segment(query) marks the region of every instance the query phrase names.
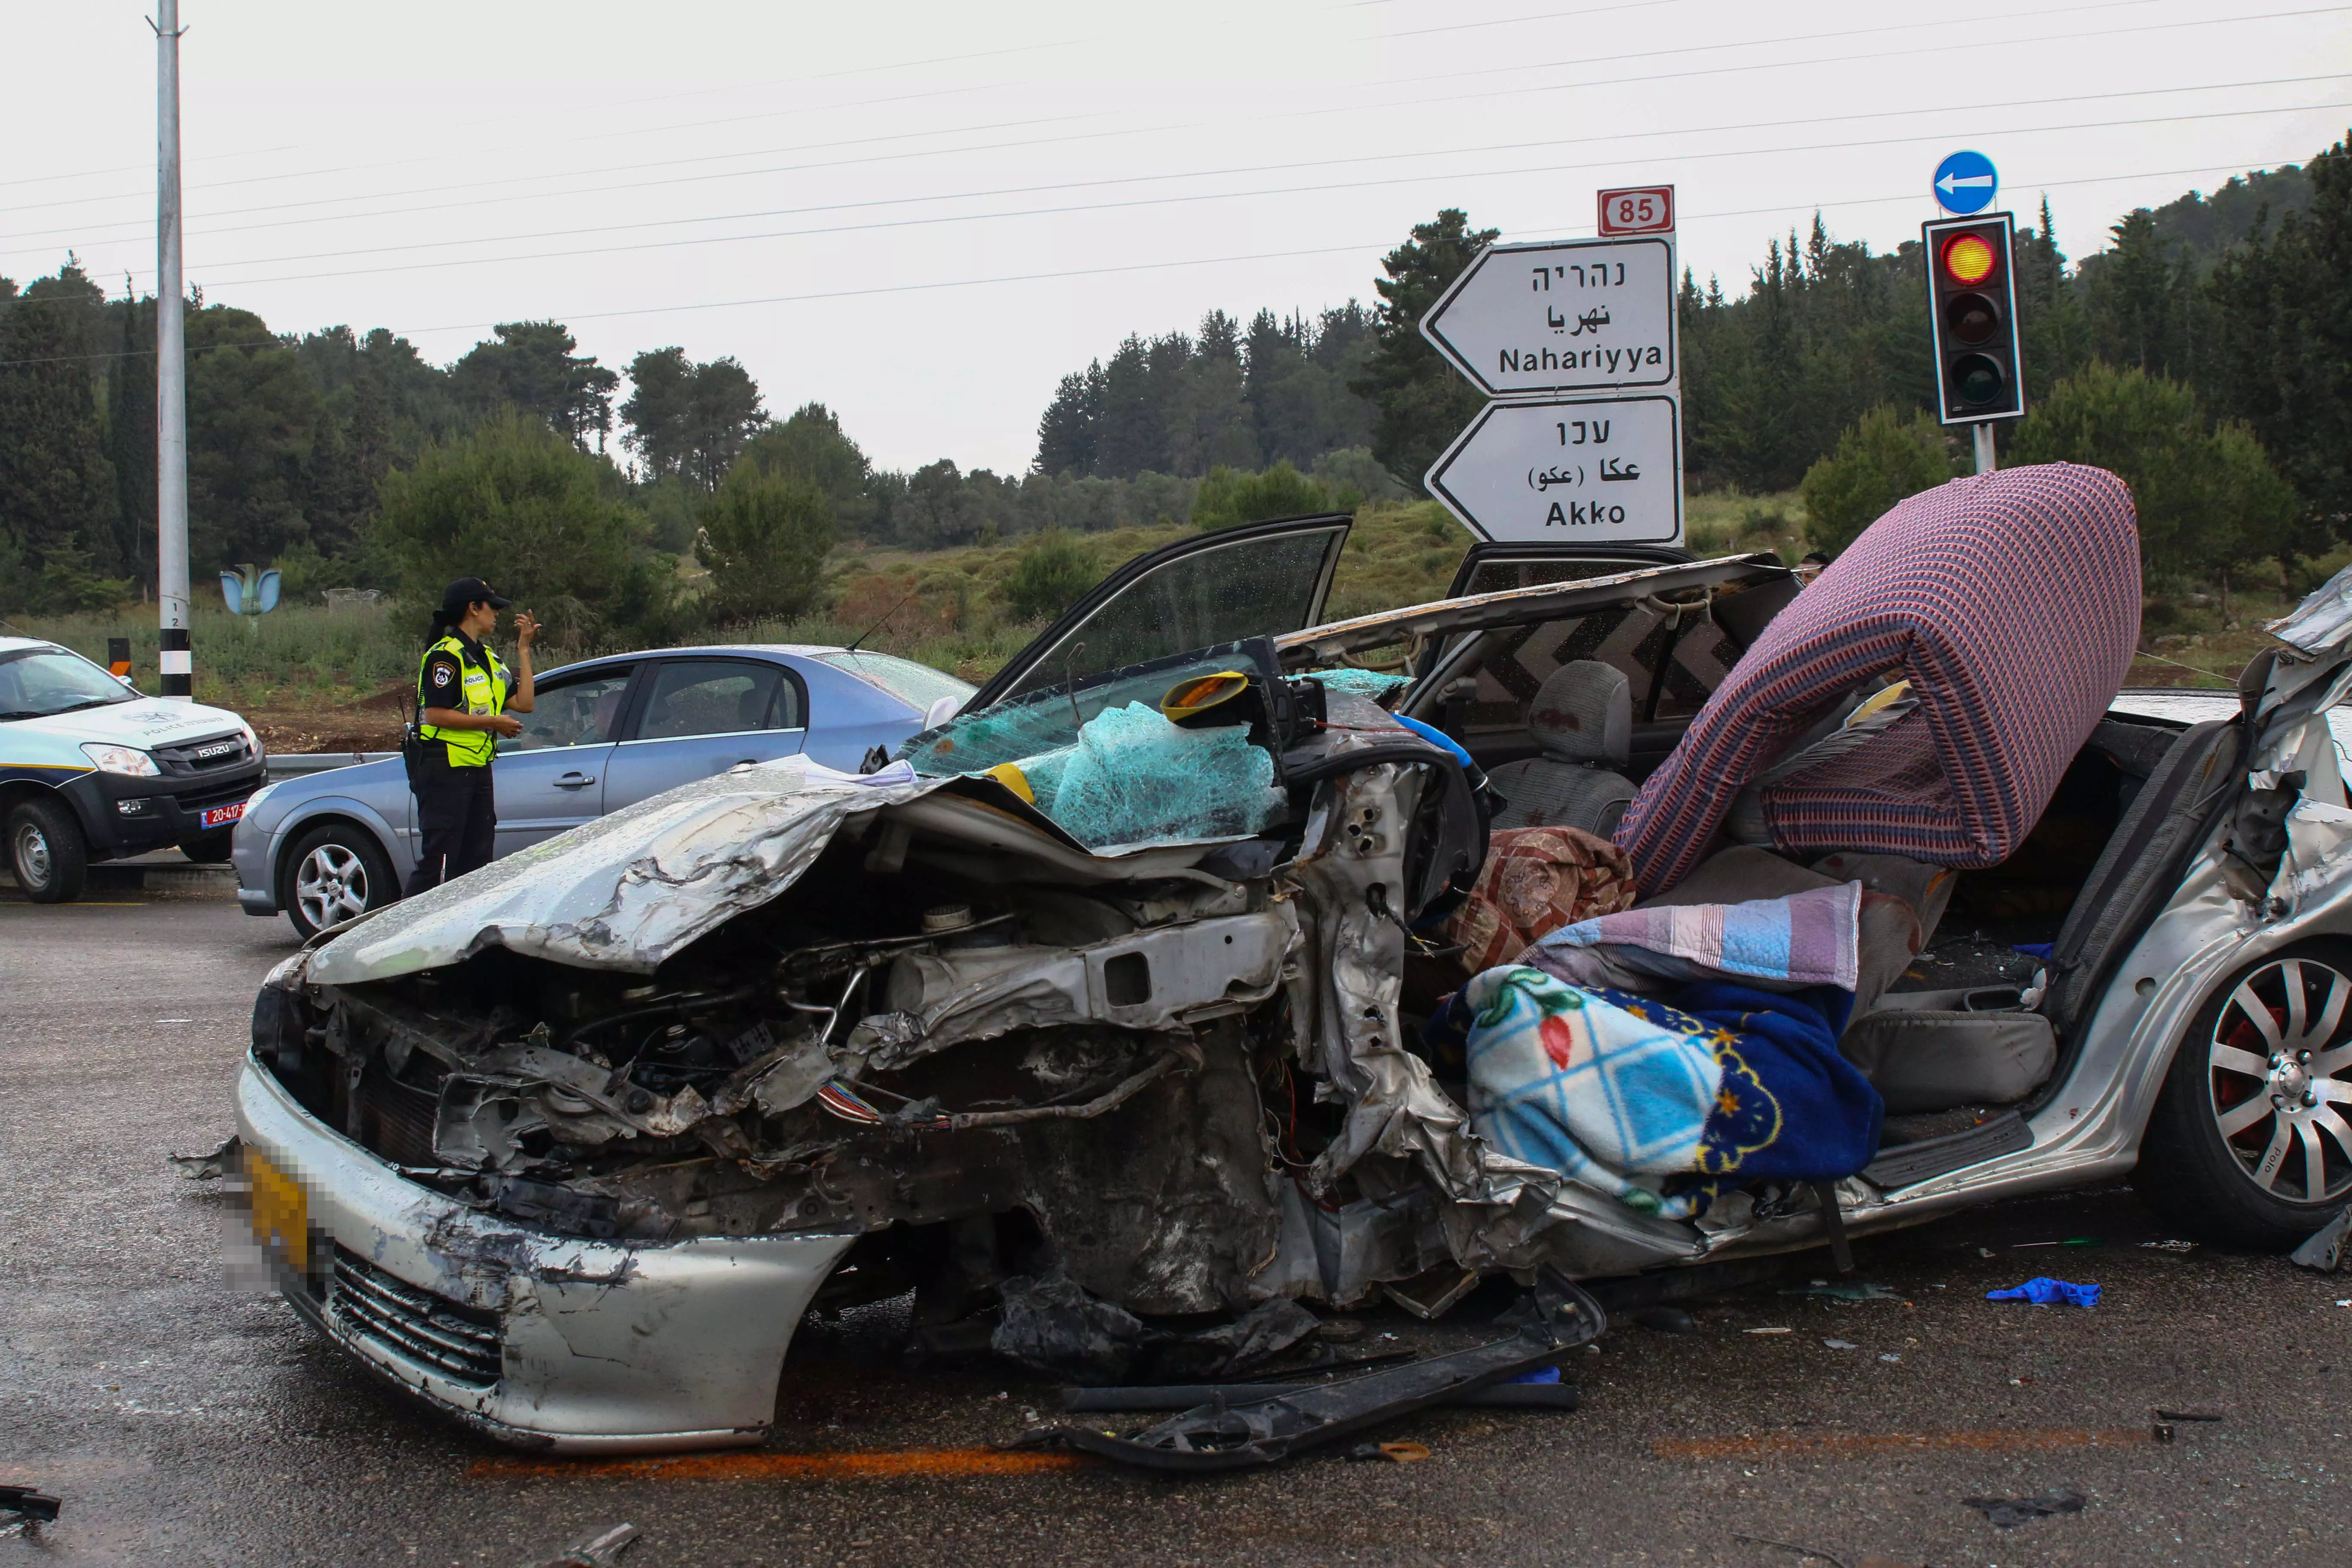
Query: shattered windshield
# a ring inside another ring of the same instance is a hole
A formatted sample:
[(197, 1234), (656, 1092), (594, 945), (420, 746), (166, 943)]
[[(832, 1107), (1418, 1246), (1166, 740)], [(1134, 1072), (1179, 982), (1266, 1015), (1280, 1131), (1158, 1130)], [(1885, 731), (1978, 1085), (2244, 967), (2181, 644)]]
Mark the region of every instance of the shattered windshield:
[(1074, 744), (1082, 727), (1107, 710), (1139, 702), (1156, 710), (1171, 687), (1184, 680), (1232, 668), (1278, 673), (1271, 647), (1264, 638), (1252, 638), (1133, 666), (1079, 680), (1076, 690), (1061, 685), (1015, 697), (956, 719), (907, 742), (898, 752), (921, 774), (937, 777), (978, 773)]
[(36, 648), (0, 656), (0, 721), (40, 718), (134, 700), (136, 696), (105, 670), (75, 654), (54, 648)]

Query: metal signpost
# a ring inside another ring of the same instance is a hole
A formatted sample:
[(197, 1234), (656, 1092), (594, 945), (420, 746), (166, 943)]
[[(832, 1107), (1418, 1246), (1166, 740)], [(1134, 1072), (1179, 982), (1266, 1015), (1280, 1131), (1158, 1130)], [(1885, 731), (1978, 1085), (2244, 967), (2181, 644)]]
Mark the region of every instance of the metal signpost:
[(156, 31), (158, 55), (158, 276), (156, 294), (156, 337), (158, 535), (157, 578), (160, 621), (160, 694), (167, 699), (192, 700), (189, 564), (187, 530), (187, 445), (184, 389), (185, 356), (182, 264), (182, 229), (178, 83), (179, 28), (176, 0), (159, 0)]
[(1431, 468), (1426, 481), (1432, 493), (1479, 537), (1496, 542), (1679, 543), (1683, 530), (1681, 427), (1676, 331), (1674, 187), (1654, 186), (1600, 193), (1601, 238), (1487, 247), (1453, 283), (1419, 322), (1422, 335), (1493, 401)]

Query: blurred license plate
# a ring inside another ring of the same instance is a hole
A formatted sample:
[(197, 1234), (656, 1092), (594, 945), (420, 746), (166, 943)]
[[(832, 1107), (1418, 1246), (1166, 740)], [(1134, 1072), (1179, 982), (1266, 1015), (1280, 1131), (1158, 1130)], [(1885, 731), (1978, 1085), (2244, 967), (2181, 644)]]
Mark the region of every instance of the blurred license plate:
[(242, 1151), (251, 1190), (251, 1218), (255, 1238), (266, 1254), (301, 1272), (308, 1263), (307, 1197), (300, 1184), (249, 1143)]
[(239, 820), (245, 813), (247, 802), (239, 802), (204, 809), (200, 815), (200, 826), (206, 829), (232, 824)]

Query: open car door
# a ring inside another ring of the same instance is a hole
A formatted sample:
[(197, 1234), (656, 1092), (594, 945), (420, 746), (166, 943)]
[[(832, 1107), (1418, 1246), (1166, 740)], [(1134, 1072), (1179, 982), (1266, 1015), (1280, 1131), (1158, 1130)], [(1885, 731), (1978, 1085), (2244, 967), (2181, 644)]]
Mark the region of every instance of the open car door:
[(1318, 624), (1352, 519), (1337, 513), (1276, 521), (1220, 531), (1177, 542), (1129, 562), (1092, 590), (1003, 668), (961, 710), (967, 713), (1025, 694), (1188, 651), (1258, 637), (1276, 637)]

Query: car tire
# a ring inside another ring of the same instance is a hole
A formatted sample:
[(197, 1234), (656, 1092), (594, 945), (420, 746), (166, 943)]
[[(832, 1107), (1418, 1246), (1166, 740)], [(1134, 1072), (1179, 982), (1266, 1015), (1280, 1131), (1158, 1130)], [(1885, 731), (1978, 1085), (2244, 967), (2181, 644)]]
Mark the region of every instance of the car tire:
[(89, 859), (88, 845), (79, 823), (70, 807), (53, 798), (37, 798), (20, 802), (5, 815), (5, 831), (10, 868), (20, 889), (31, 902), (61, 903), (78, 900), (86, 888)]
[(300, 836), (286, 857), (281, 873), (280, 903), (299, 935), (306, 941), (321, 930), (395, 900), (399, 894), (390, 859), (371, 834), (352, 824), (326, 824)]
[(2352, 944), (2319, 938), (2293, 944), (2230, 975), (2199, 1011), (2179, 1046), (2145, 1135), (2135, 1185), (2159, 1216), (2194, 1238), (2242, 1250), (2286, 1251), (2300, 1244), (2352, 1199)]
[(203, 835), (182, 843), (179, 847), (190, 861), (199, 864), (211, 865), (227, 863), (231, 858), (233, 847), (233, 830), (224, 829)]

